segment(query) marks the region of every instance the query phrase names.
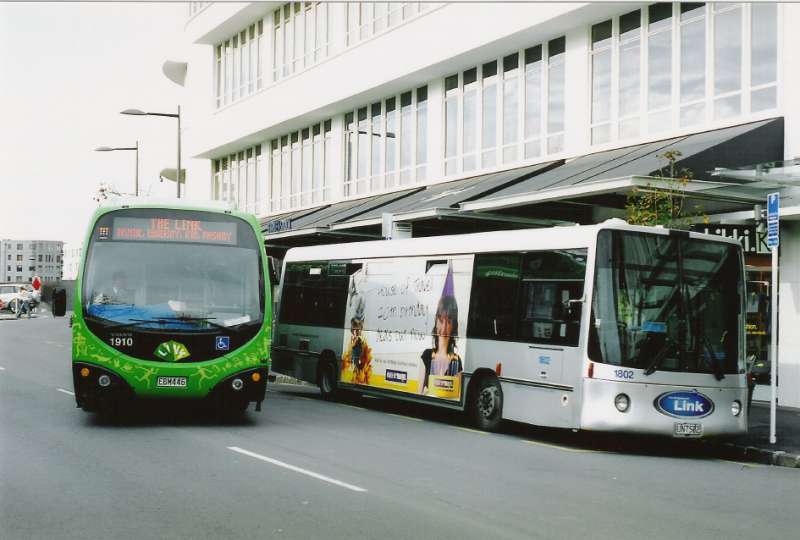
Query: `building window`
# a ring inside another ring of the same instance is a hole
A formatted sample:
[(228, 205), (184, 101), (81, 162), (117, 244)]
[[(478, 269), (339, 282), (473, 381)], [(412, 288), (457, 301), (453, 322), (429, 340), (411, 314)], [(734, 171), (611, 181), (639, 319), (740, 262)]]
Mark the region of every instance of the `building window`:
[(591, 108), (591, 136), (593, 144), (607, 142), (610, 138), (611, 94), (611, 69), (612, 47), (612, 21), (609, 20), (593, 26), (591, 30), (592, 101)]
[(331, 200), (331, 171), (332, 123), (330, 119), (325, 121), (270, 141), (271, 157), (271, 178), (269, 204), (270, 214), (318, 204)]
[(444, 133), (445, 172), (448, 176), (536, 158), (562, 151), (564, 142), (565, 59), (565, 38), (561, 37), (547, 43), (521, 50), (445, 78)]
[(430, 8), (432, 4), (424, 2), (348, 2), (346, 6), (346, 25), (347, 29), (346, 42), (349, 46), (381, 33), (390, 28), (417, 16)]
[(214, 47), (215, 71), (214, 77), (215, 97), (215, 103), (217, 108), (227, 105), (252, 94), (262, 88), (263, 81), (262, 68), (263, 63), (262, 50), (263, 20), (258, 21), (244, 28), (229, 38)]
[(752, 4), (658, 3), (591, 26), (592, 117), (590, 126), (592, 144), (599, 144), (615, 140), (623, 140), (673, 129), (724, 121), (777, 108), (777, 27), (778, 7), (775, 3)]
[(216, 200), (223, 200), (233, 202), (238, 209), (258, 215), (263, 196), (259, 174), (262, 169), (262, 149), (260, 144), (237, 152), (233, 153), (225, 157), (213, 160), (212, 198)]
[(328, 56), (329, 40), (329, 7), (327, 3), (321, 2), (295, 2), (285, 4), (273, 12), (273, 67), (272, 80), (277, 81), (313, 65)]
[(423, 86), (357, 109), (345, 115), (345, 170), (344, 193), (345, 197), (367, 194), (410, 185), (427, 180), (428, 109), (427, 104), (427, 86)]

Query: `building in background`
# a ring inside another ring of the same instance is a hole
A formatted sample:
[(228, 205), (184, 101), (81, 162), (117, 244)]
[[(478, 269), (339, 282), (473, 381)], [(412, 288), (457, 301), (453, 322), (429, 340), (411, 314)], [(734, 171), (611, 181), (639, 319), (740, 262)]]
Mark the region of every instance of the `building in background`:
[[(386, 3), (267, 2), (242, 4), (194, 3), (188, 9), (182, 48), (164, 66), (165, 75), (185, 86), (184, 134), (189, 196), (228, 200), (262, 218), (268, 247), (276, 257), (291, 246), (380, 238), (386, 233), (416, 236), (571, 223), (590, 223), (625, 215), (625, 202), (633, 189), (646, 188), (665, 167), (664, 152), (679, 152), (677, 166), (693, 172), (687, 189), (711, 222), (701, 228), (747, 239), (748, 278), (762, 301), (769, 276), (755, 207), (769, 191), (782, 191), (780, 342), (781, 404), (800, 406), (800, 336), (791, 331), (800, 321), (800, 304), (794, 300), (800, 284), (800, 209), (795, 188), (762, 175), (753, 181), (713, 176), (715, 168), (760, 171), (786, 159), (785, 174), (800, 176), (800, 102), (800, 79), (789, 57), (800, 48), (800, 4), (746, 3)], [(748, 312), (751, 352), (761, 358), (769, 335), (765, 313)], [(748, 310), (768, 310), (768, 303), (754, 300)]]
[(68, 242), (64, 244), (63, 269), (63, 280), (68, 281), (77, 279), (79, 269), (83, 250), (83, 244), (81, 243)]
[(62, 280), (63, 256), (63, 241), (0, 239), (0, 260), (3, 264), (0, 268), (0, 281), (15, 283), (30, 283), (37, 274), (44, 283), (54, 283)]

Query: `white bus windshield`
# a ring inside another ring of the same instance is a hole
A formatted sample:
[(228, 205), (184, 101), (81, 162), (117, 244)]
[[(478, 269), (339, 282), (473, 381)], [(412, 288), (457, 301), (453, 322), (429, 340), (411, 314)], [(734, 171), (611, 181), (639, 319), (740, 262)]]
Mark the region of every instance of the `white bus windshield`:
[(742, 289), (741, 260), (737, 246), (725, 243), (671, 236), (605, 230), (599, 233), (590, 331), (589, 354), (592, 361), (643, 369), (647, 375), (657, 370), (685, 372), (712, 373), (719, 379), (740, 371), (741, 293)]

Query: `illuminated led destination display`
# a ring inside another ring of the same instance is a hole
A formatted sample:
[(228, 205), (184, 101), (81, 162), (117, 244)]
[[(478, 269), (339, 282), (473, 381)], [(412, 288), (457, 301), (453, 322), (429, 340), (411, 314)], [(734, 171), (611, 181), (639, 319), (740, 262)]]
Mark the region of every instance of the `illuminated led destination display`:
[[(218, 222), (184, 219), (160, 218), (140, 218), (118, 217), (113, 219), (111, 235), (112, 240), (131, 241), (186, 242), (212, 244), (237, 245), (237, 224), (229, 222)], [(105, 236), (99, 231), (101, 238)]]

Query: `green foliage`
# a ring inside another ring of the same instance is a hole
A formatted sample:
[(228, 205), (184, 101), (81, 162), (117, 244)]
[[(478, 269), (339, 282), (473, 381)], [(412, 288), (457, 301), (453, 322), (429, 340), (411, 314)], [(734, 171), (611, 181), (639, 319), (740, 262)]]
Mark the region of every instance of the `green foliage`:
[(634, 188), (628, 196), (626, 206), (626, 215), (628, 223), (635, 225), (645, 225), (650, 226), (661, 225), (668, 228), (679, 229), (689, 229), (693, 217), (704, 216), (701, 206), (695, 206), (690, 210), (686, 209), (686, 201), (685, 188), (693, 178), (693, 172), (686, 168), (678, 168), (676, 164), (682, 153), (677, 150), (668, 150), (656, 157), (666, 160), (665, 166), (660, 168), (653, 176), (659, 179), (656, 185), (650, 184), (643, 188)]

